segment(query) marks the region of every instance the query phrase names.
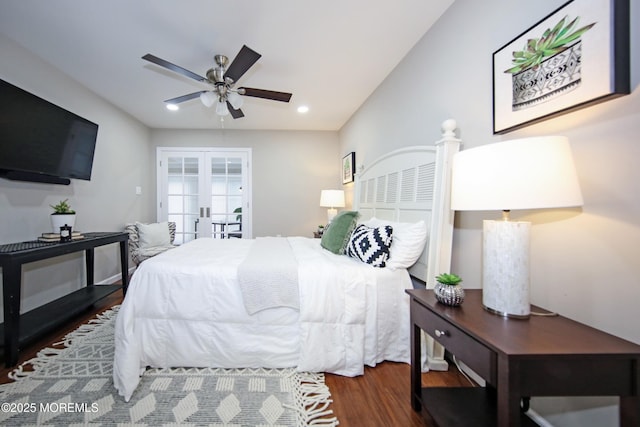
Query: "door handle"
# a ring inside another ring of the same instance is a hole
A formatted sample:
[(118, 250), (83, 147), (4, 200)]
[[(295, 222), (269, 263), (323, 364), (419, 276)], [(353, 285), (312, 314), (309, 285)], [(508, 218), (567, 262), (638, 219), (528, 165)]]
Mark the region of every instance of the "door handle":
[(209, 218), (210, 216), (210, 209), (208, 206), (206, 209), (206, 217)]
[(198, 208), (200, 209), (200, 216), (201, 218), (204, 217), (204, 208), (202, 207)]

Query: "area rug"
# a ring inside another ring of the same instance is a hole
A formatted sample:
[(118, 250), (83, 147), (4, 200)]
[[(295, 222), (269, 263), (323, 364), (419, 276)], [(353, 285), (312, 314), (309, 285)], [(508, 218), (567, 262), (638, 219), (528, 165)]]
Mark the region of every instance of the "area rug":
[(13, 426), (166, 426), (178, 425), (220, 427), (234, 427), (257, 426), (264, 427), (335, 426), (339, 423), (328, 408), (331, 401), (329, 388), (324, 384), (324, 374), (300, 373), (292, 369), (219, 369), (211, 368), (147, 369), (130, 402), (125, 402), (113, 387), (112, 374), (115, 318), (119, 307), (114, 307), (67, 335), (63, 341), (39, 352), (36, 358), (26, 362), (9, 375), (15, 382), (0, 386), (0, 425)]

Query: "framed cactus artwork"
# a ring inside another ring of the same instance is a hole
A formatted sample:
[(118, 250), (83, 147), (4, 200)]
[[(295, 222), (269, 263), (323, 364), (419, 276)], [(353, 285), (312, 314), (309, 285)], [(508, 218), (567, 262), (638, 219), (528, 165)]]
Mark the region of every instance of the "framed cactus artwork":
[(533, 26), (493, 53), (493, 134), (502, 134), (610, 99), (630, 93), (629, 30), (629, 0), (573, 0), (566, 3)]
[(343, 157), (341, 169), (342, 169), (342, 184), (350, 183), (354, 181), (355, 165), (355, 152), (351, 152)]

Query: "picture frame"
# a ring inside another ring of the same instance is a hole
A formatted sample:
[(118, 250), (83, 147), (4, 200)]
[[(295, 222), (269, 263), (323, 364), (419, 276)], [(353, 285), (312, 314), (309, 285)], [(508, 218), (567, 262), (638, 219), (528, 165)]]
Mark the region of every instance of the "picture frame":
[(349, 154), (345, 155), (342, 159), (341, 169), (342, 173), (342, 184), (350, 183), (354, 181), (355, 161), (355, 152), (350, 152)]
[(493, 53), (493, 134), (502, 134), (630, 93), (629, 16), (629, 0), (571, 0), (560, 7)]

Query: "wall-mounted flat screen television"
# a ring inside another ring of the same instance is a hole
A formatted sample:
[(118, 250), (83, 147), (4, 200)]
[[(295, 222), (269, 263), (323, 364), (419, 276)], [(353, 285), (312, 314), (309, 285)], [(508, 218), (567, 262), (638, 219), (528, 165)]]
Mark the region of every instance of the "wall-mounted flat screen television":
[(73, 113), (7, 82), (0, 79), (0, 176), (10, 179), (28, 181), (68, 184), (70, 178), (87, 180), (91, 178), (92, 166), (98, 129), (98, 125)]

